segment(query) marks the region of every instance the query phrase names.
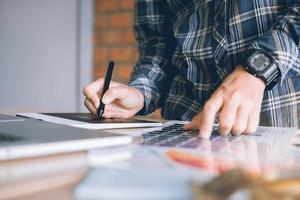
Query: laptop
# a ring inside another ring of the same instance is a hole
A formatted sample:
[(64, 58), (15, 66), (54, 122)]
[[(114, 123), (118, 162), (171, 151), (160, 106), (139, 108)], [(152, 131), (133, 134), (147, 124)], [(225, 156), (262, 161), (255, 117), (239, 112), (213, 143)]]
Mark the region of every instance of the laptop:
[[(162, 126), (164, 127), (151, 129), (150, 131), (145, 131), (142, 135), (138, 137), (139, 142), (143, 145), (153, 146), (160, 147), (173, 147), (183, 149), (197, 149), (201, 148), (202, 142), (206, 140), (200, 138), (198, 129), (192, 130), (183, 130), (183, 126), (188, 122), (178, 121), (169, 121)], [(222, 138), (226, 138), (230, 142), (238, 138), (248, 137), (258, 142), (268, 142), (272, 141), (274, 143), (275, 140), (283, 146), (291, 144), (296, 130), (294, 127), (285, 128), (283, 127), (273, 127), (259, 126), (256, 132), (252, 134), (248, 135), (234, 136), (230, 134), (227, 136), (221, 136), (218, 131), (218, 125), (214, 123), (213, 130), (211, 136), (208, 140), (212, 142), (222, 140)]]
[(18, 117), (4, 115), (0, 114), (0, 160), (5, 160), (38, 156), (68, 152), (81, 151), (95, 148), (108, 147), (128, 144), (132, 142), (132, 137), (118, 134), (108, 133), (101, 130), (92, 130), (82, 129), (64, 125), (51, 123), (33, 119), (26, 119)]
[(248, 135), (234, 136), (230, 134), (227, 136), (221, 136), (218, 131), (218, 124), (214, 125), (212, 134), (209, 139), (203, 139), (199, 137), (199, 130), (183, 130), (183, 125), (187, 122), (175, 121), (168, 121), (161, 129), (154, 129), (144, 132), (134, 139), (143, 146), (147, 146), (173, 163), (203, 170), (214, 173), (219, 173), (225, 170), (232, 169), (239, 167), (256, 173), (264, 171), (293, 168), (296, 164), (289, 161), (297, 158), (293, 154), (291, 145), (293, 142), (297, 128), (271, 127), (259, 126), (255, 133)]

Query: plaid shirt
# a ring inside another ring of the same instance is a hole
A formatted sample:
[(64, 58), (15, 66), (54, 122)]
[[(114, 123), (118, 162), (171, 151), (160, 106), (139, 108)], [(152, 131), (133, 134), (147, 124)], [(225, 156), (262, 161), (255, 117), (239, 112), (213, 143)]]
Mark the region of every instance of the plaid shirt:
[(281, 71), (281, 81), (272, 91), (265, 91), (262, 104), (260, 125), (285, 126), (300, 126), (300, 56), (299, 52), (300, 28), (300, 0), (136, 0), (135, 7), (135, 23), (134, 28), (140, 52), (140, 58), (133, 70), (129, 84), (142, 92), (145, 97), (145, 106), (139, 114), (149, 114), (157, 108), (162, 106), (162, 115), (167, 119), (190, 120), (201, 110), (204, 104), (216, 89), (241, 61), (243, 57), (252, 49), (261, 49), (267, 51), (273, 56)]

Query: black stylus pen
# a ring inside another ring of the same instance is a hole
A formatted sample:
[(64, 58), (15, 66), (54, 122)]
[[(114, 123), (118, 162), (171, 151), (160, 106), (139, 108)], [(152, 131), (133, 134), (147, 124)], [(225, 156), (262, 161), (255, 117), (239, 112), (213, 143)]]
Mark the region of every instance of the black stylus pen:
[(109, 87), (111, 80), (114, 66), (114, 62), (112, 61), (110, 61), (108, 67), (104, 82), (104, 85), (102, 91), (102, 95), (100, 99), (100, 104), (97, 110), (98, 117), (101, 118), (104, 112), (105, 106), (105, 104), (103, 104), (102, 99), (103, 96), (109, 88)]

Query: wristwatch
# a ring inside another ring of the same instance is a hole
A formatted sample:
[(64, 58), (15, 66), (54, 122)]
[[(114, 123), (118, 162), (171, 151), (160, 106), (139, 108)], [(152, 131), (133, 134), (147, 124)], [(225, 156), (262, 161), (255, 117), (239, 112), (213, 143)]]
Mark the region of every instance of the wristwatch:
[(266, 89), (269, 90), (273, 89), (274, 86), (279, 82), (280, 78), (280, 71), (272, 56), (266, 52), (262, 50), (253, 50), (246, 56), (243, 63), (242, 63), (246, 71), (254, 76), (263, 80), (266, 85)]

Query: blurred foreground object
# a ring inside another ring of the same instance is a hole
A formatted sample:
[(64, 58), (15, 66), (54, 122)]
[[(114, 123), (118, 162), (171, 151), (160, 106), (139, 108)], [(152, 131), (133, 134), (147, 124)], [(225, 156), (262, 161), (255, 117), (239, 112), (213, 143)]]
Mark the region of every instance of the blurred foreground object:
[(285, 178), (277, 180), (267, 180), (259, 176), (254, 176), (250, 175), (239, 169), (225, 172), (208, 183), (203, 185), (197, 185), (195, 182), (192, 187), (194, 195), (194, 199), (199, 200), (219, 200), (224, 199), (233, 200), (237, 199), (250, 200), (277, 200), (275, 199), (286, 200), (284, 199), (293, 200), (300, 199), (300, 176), (298, 171), (297, 175), (299, 176), (292, 178)]

